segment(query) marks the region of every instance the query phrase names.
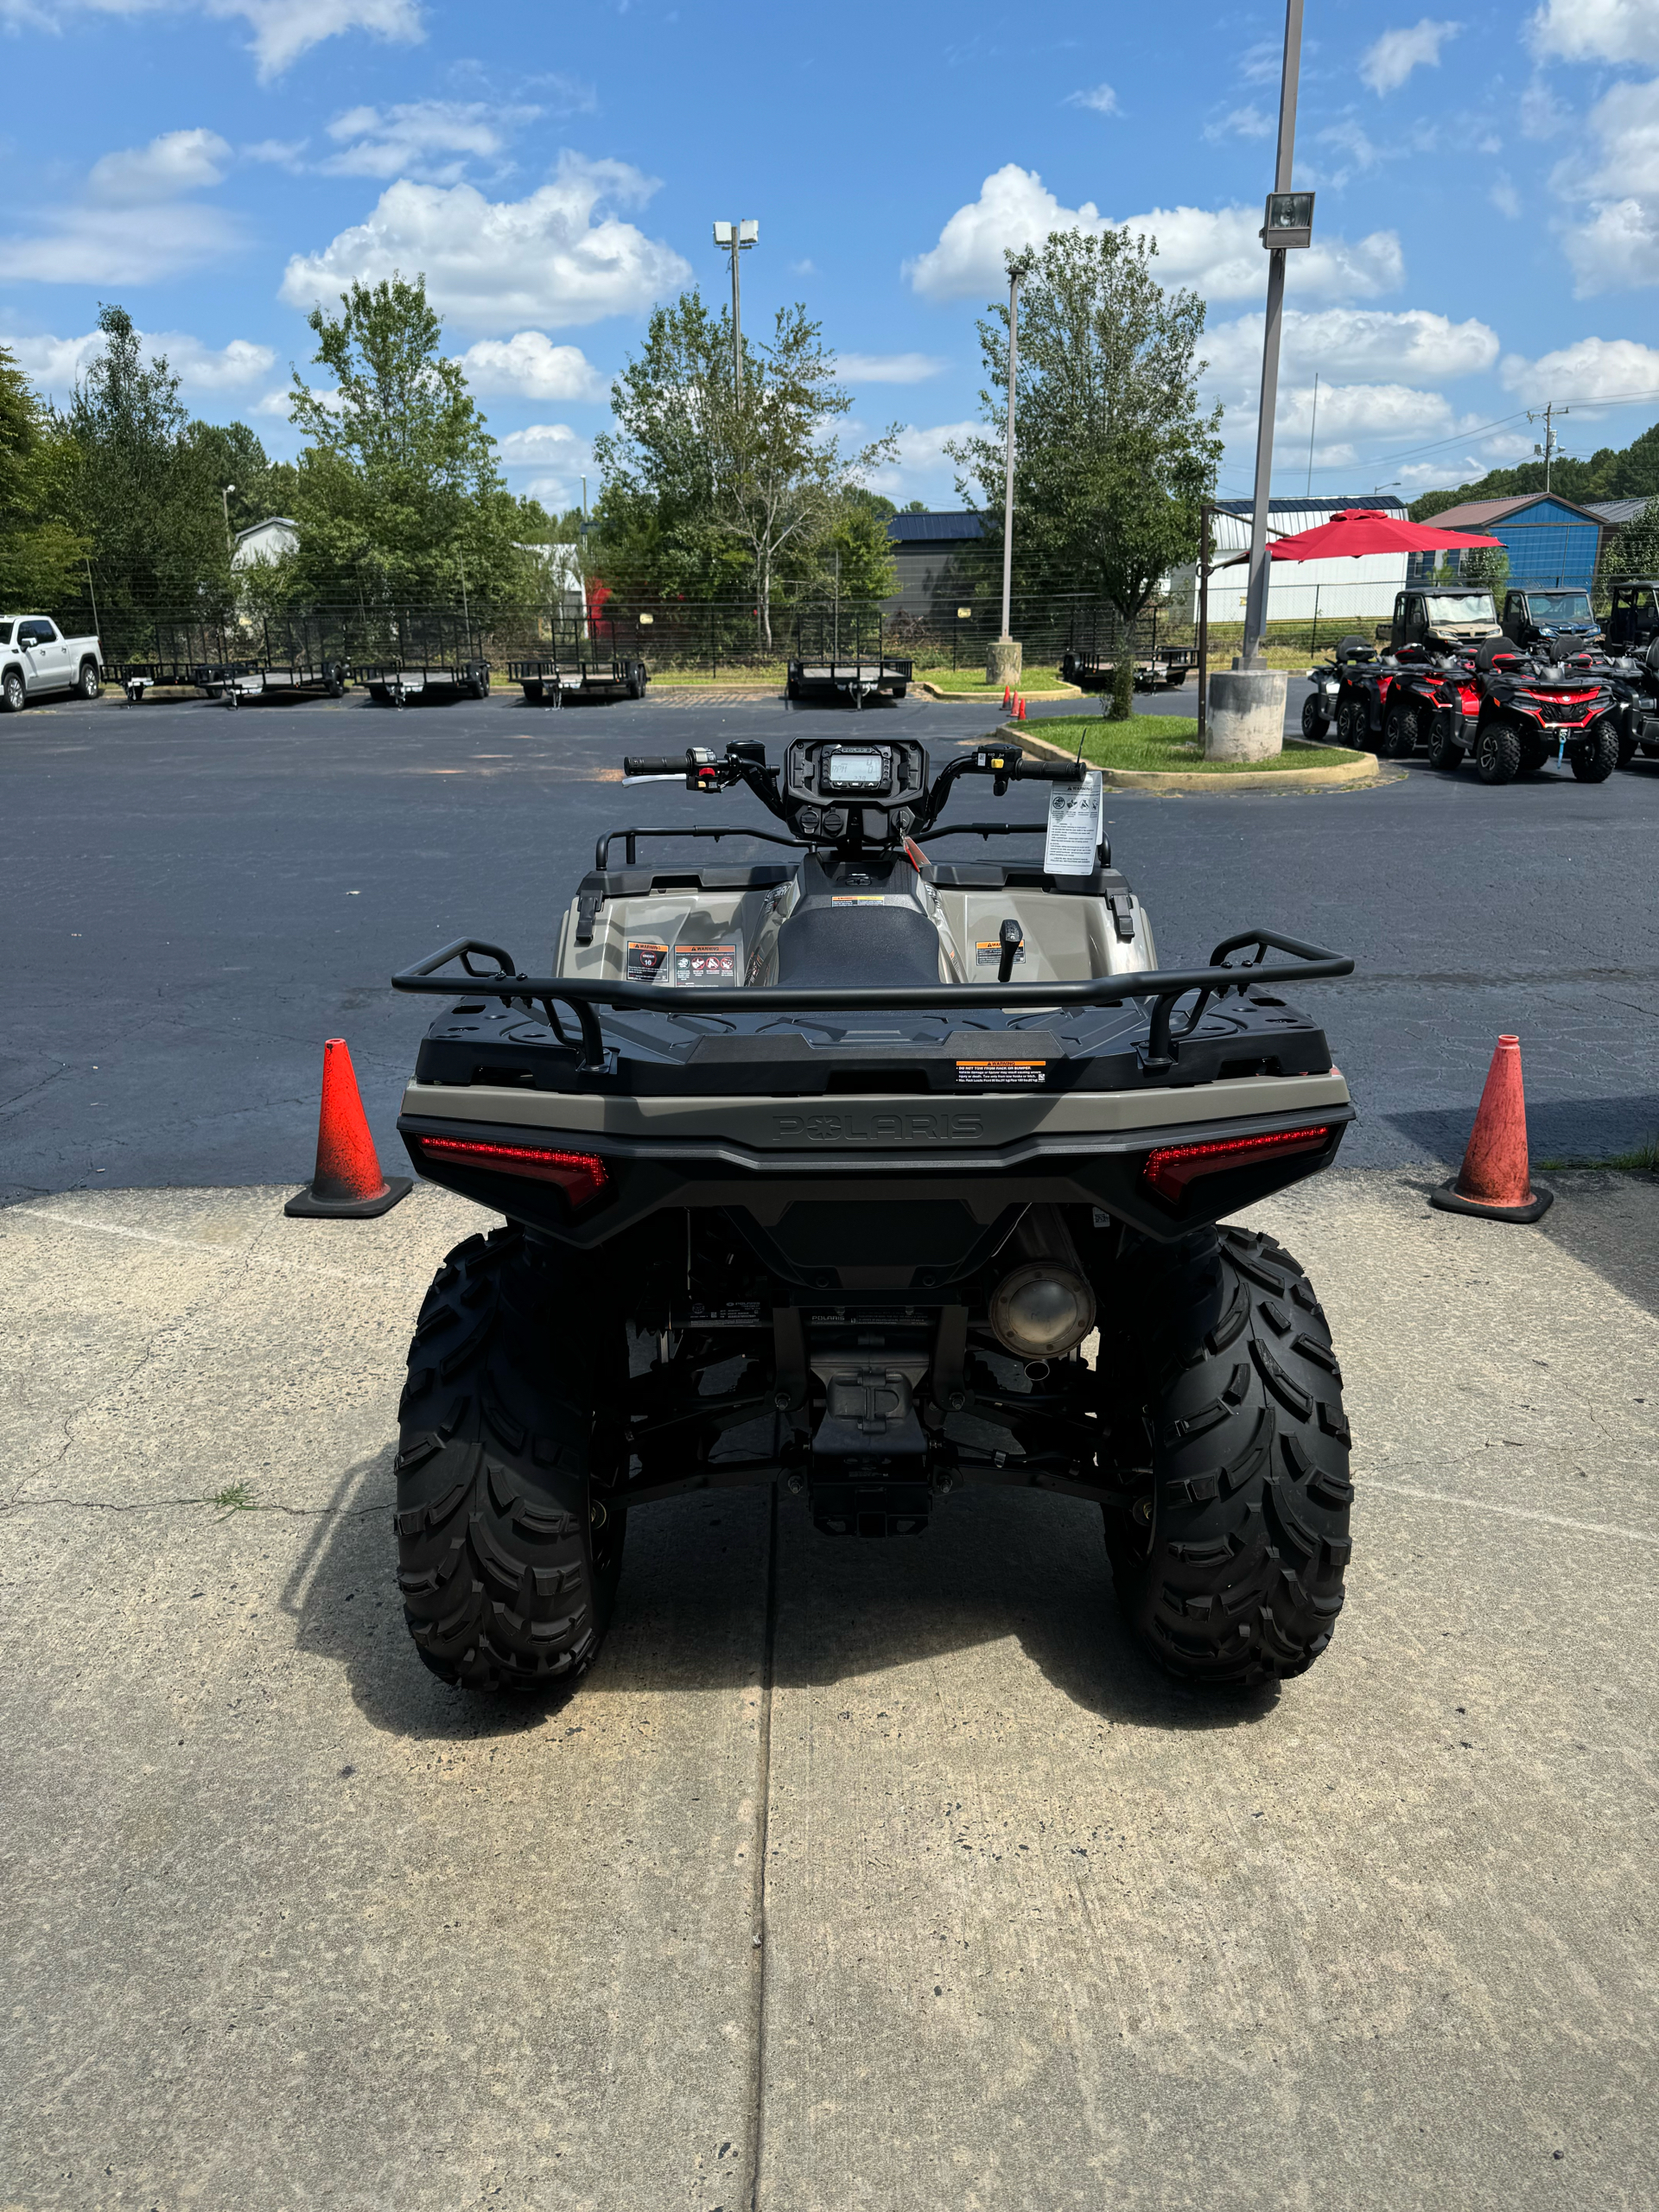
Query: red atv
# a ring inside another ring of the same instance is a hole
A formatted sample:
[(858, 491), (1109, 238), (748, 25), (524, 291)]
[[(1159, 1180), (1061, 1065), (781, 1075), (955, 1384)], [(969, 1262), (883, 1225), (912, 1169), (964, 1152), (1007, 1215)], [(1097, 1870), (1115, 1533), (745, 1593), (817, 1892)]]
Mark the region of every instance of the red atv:
[(1484, 642), (1475, 655), (1472, 668), (1462, 660), (1445, 672), (1447, 688), (1458, 692), (1458, 705), (1438, 720), (1431, 747), (1431, 762), (1439, 768), (1456, 769), (1467, 750), (1473, 749), (1478, 776), (1486, 784), (1503, 784), (1541, 768), (1552, 753), (1570, 762), (1576, 780), (1603, 783), (1619, 763), (1618, 702), (1606, 682), (1592, 674), (1538, 663), (1501, 639)]
[(1315, 741), (1322, 739), (1334, 717), (1338, 741), (1355, 749), (1373, 751), (1384, 759), (1407, 758), (1429, 739), (1435, 716), (1448, 702), (1439, 670), (1421, 645), (1406, 645), (1382, 657), (1362, 638), (1356, 635), (1344, 638), (1336, 647), (1331, 662), (1310, 672), (1315, 686), (1302, 709), (1303, 735)]

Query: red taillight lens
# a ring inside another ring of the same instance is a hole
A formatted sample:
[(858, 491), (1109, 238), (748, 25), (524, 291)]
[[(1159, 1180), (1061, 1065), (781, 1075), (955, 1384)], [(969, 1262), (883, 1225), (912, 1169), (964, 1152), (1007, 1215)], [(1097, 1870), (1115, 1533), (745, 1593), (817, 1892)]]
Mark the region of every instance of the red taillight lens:
[(1179, 1202), (1190, 1184), (1199, 1177), (1266, 1159), (1321, 1149), (1333, 1134), (1328, 1124), (1287, 1131), (1155, 1149), (1147, 1156), (1142, 1176), (1160, 1195), (1173, 1203)]
[(608, 1186), (609, 1176), (603, 1160), (595, 1154), (423, 1135), (416, 1140), (423, 1157), (435, 1163), (480, 1168), (554, 1185), (563, 1190), (573, 1206), (580, 1206), (598, 1197)]

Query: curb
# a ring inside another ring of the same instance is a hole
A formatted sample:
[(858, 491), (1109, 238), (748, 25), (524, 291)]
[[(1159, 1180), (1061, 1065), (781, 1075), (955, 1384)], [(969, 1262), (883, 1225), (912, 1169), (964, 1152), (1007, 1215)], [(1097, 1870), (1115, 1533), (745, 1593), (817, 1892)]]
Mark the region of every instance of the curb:
[[(940, 688), (922, 678), (912, 678), (912, 688), (935, 700), (947, 703), (982, 705), (985, 702), (973, 695), (958, 690)], [(1025, 696), (1034, 701), (1055, 698), (1080, 698), (1086, 696), (1080, 687), (1061, 684)]]
[[(1181, 793), (1214, 792), (1219, 791), (1307, 791), (1375, 788), (1400, 780), (1398, 776), (1379, 772), (1379, 763), (1370, 756), (1326, 767), (1222, 774), (1201, 772), (1135, 771), (1106, 767), (1100, 770), (1107, 784), (1112, 787)], [(1053, 759), (1075, 759), (1072, 749), (1056, 746), (1031, 735), (1030, 722), (1001, 724), (995, 734)]]

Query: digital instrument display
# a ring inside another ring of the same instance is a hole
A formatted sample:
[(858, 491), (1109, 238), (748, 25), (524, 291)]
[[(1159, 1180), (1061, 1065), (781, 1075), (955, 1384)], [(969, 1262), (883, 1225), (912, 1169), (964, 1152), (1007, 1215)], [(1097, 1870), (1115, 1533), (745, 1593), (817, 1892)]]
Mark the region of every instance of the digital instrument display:
[(883, 756), (879, 751), (835, 750), (825, 756), (825, 786), (831, 791), (880, 791), (886, 787), (887, 775)]

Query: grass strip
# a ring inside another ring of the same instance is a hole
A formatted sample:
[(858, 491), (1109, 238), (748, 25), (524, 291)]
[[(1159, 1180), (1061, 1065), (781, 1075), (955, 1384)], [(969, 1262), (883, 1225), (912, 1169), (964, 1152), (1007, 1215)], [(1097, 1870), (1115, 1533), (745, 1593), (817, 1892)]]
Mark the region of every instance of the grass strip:
[(1204, 760), (1199, 751), (1196, 718), (1138, 714), (1127, 722), (1111, 722), (1097, 715), (1045, 715), (1033, 731), (1045, 741), (1071, 752), (1082, 738), (1082, 758), (1091, 766), (1144, 772), (1227, 774), (1282, 772), (1349, 764), (1363, 759), (1361, 753), (1332, 747), (1287, 746), (1283, 753), (1255, 761), (1220, 762)]

